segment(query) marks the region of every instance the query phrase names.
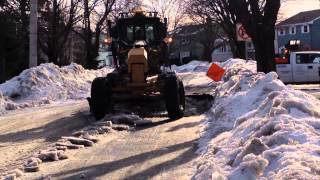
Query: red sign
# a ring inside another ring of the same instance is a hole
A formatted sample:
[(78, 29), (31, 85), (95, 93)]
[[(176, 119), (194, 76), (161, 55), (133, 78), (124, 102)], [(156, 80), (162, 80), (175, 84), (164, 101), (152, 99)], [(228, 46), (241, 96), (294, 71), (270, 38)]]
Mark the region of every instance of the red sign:
[(213, 80), (216, 81), (220, 81), (222, 78), (225, 72), (225, 70), (216, 64), (213, 63), (209, 69), (207, 73), (207, 76)]
[(250, 36), (248, 35), (243, 25), (239, 23), (236, 25), (237, 39), (239, 41), (247, 41), (251, 40)]

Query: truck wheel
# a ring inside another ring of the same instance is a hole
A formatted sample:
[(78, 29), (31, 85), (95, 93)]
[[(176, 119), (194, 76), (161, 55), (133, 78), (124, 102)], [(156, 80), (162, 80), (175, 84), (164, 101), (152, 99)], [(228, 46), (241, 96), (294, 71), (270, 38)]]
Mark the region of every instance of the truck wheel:
[(168, 115), (171, 120), (175, 120), (183, 117), (184, 112), (185, 108), (185, 96), (183, 84), (181, 80), (178, 80), (176, 76), (170, 76), (165, 79), (164, 95), (166, 106), (166, 110), (167, 108)]
[(102, 119), (107, 113), (111, 112), (112, 108), (112, 87), (111, 82), (107, 79), (103, 77), (99, 77), (95, 79), (94, 79), (92, 83), (91, 90), (91, 98), (88, 98), (89, 103), (90, 107), (90, 110), (94, 117), (98, 120)]

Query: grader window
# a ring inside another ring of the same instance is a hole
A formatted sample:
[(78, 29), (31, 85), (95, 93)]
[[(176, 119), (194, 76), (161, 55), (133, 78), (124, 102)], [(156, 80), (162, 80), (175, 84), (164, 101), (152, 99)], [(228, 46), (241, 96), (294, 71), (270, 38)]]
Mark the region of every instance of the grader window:
[(135, 26), (135, 40), (145, 40), (145, 31), (143, 27), (141, 26)]
[(154, 25), (152, 24), (145, 24), (143, 25), (128, 25), (126, 29), (126, 32), (125, 41), (129, 43), (133, 43), (135, 41), (140, 40), (144, 40), (149, 44), (155, 41), (155, 37), (154, 30), (155, 32)]
[(147, 24), (145, 25), (146, 33), (146, 39), (147, 43), (150, 43), (154, 41), (154, 29), (153, 25)]
[(129, 42), (133, 42), (134, 40), (134, 27), (135, 26), (131, 25), (127, 27), (127, 39)]

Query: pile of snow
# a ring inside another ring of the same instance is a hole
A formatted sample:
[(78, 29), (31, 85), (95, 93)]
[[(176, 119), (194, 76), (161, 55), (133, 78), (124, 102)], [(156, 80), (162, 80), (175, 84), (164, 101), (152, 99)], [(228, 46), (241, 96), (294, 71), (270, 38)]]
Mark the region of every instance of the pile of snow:
[(222, 64), (227, 70), (224, 82), (216, 90), (217, 94), (214, 105), (207, 115), (207, 119), (204, 125), (204, 132), (199, 143), (200, 144), (198, 164), (195, 179), (229, 179), (233, 180), (268, 179), (320, 179), (320, 101), (313, 97), (303, 92), (292, 89), (292, 87), (284, 85), (278, 78), (276, 73), (256, 73), (255, 68), (255, 63), (252, 61), (247, 62), (243, 60), (230, 60)]
[(191, 61), (190, 63), (179, 66), (174, 65), (171, 67), (179, 76), (182, 80), (184, 84), (185, 88), (196, 88), (198, 89), (204, 87), (211, 87), (213, 90), (216, 85), (216, 83), (212, 80), (206, 76), (206, 74), (208, 70), (211, 65), (211, 63), (204, 61)]
[(190, 63), (180, 66), (172, 65), (172, 69), (179, 73), (188, 72), (207, 72), (208, 68), (210, 67), (210, 63), (205, 61), (191, 61)]
[(20, 75), (15, 77), (0, 85), (0, 112), (4, 110), (11, 110), (19, 108), (36, 106), (36, 105), (49, 103), (53, 101), (76, 100), (83, 99), (89, 96), (92, 80), (98, 76), (104, 76), (112, 70), (105, 68), (98, 70), (86, 70), (81, 66), (74, 63), (64, 67), (60, 67), (51, 63), (48, 63), (23, 71)]
[(206, 73), (196, 73), (189, 72), (185, 73), (178, 73), (178, 75), (183, 82), (185, 88), (191, 88), (196, 87), (194, 88), (209, 87), (215, 87), (217, 83), (213, 82), (213, 80), (206, 76)]

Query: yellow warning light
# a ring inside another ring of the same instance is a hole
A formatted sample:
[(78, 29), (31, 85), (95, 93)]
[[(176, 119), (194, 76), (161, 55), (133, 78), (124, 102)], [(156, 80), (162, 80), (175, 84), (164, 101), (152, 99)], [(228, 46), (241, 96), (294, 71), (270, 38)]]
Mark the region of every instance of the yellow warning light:
[(132, 10), (134, 14), (144, 14), (145, 13), (144, 9), (140, 6), (137, 7)]

